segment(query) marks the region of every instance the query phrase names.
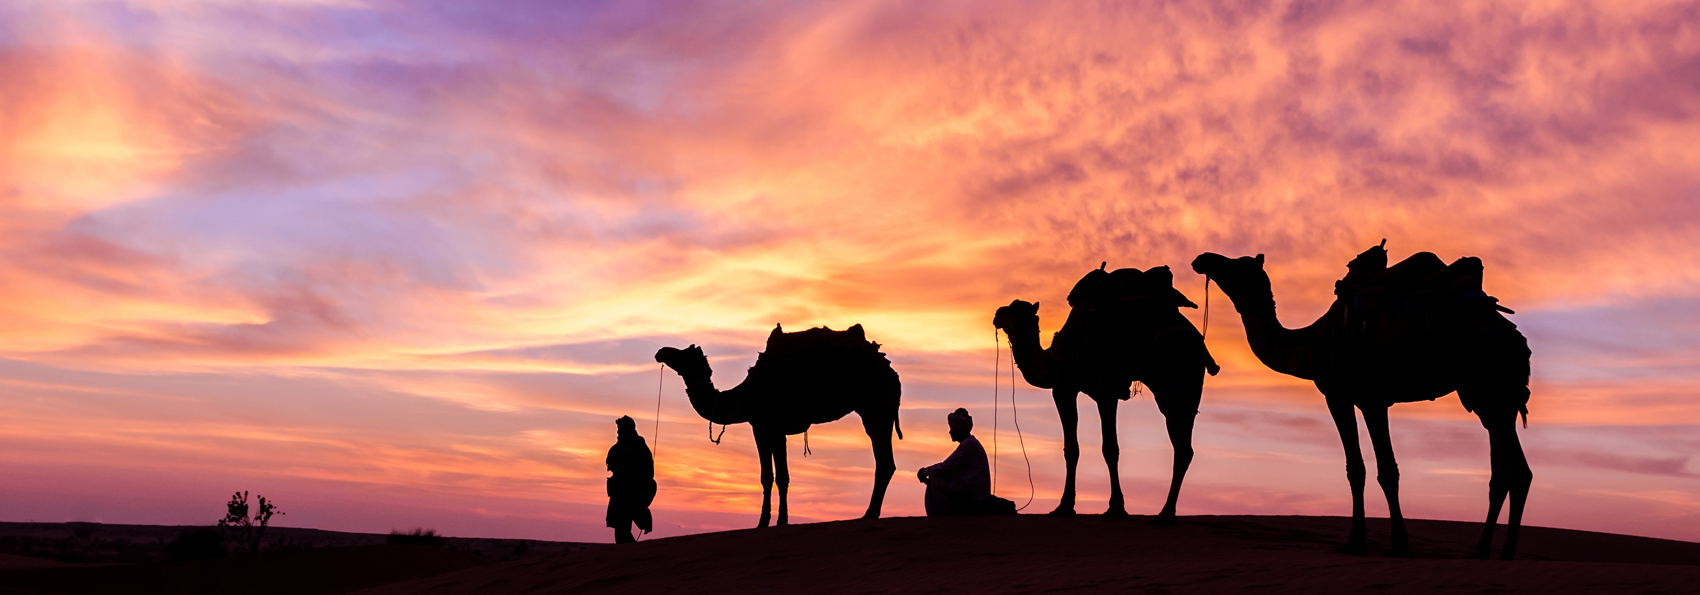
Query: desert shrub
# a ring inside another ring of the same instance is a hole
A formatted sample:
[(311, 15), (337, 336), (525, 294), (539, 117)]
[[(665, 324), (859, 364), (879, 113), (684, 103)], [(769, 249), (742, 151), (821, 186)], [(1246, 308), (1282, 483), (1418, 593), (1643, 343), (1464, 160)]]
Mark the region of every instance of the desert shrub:
[(262, 496), (257, 497), (257, 506), (251, 518), (247, 491), (235, 492), (227, 505), (227, 515), (217, 522), (224, 539), (254, 554), (258, 553), (265, 530), (272, 516), (286, 514), (276, 509), (275, 503), (269, 502)]
[(409, 532), (393, 531), (388, 535), (387, 543), (394, 545), (425, 545), (439, 547), (443, 546), (443, 539), (432, 529), (417, 528)]
[(168, 557), (172, 560), (199, 560), (221, 558), (226, 555), (223, 536), (219, 532), (209, 528), (203, 528), (181, 533), (167, 548)]

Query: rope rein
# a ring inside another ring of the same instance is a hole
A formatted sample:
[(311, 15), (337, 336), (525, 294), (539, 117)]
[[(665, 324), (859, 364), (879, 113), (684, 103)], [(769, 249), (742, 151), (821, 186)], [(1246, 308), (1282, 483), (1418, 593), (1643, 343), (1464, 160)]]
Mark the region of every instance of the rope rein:
[(1204, 295), (1203, 330), (1201, 333), (1201, 338), (1207, 338), (1209, 318), (1209, 302), (1211, 278), (1206, 276)]
[(653, 455), (658, 457), (659, 451), (659, 419), (662, 400), (665, 366), (664, 364), (658, 364), (658, 382), (657, 403), (653, 433), (654, 439), (654, 444)]
[(1029, 500), (1017, 509), (1018, 513), (1032, 503), (1035, 493), (1030, 459), (1025, 449), (1024, 439), (1019, 425), (1018, 410), (1015, 398), (1015, 366), (1013, 360), (1013, 342), (1011, 339), (1012, 365), (1010, 372), (1011, 378), (1011, 390), (1012, 418), (1016, 427), (1019, 441), (1026, 466), (1030, 489)]
[(994, 409), (994, 431), (993, 438), (994, 446), (992, 460), (992, 479), (991, 492), (996, 493), (998, 471), (998, 445), (999, 379), (1001, 371), (1001, 360), (999, 334), (999, 330), (994, 326)]
[[(1017, 513), (1024, 509), (1034, 501), (1035, 492), (1030, 458), (1025, 448), (1024, 436), (1019, 425), (1018, 407), (1015, 398), (1016, 376), (1016, 364), (1013, 357), (1013, 340), (1011, 339), (1012, 360), (1010, 370), (1010, 390), (1012, 414), (1028, 476), (1030, 492), (1027, 502), (1017, 509)], [(1001, 372), (1001, 359), (998, 329), (994, 328), (994, 443), (992, 492), (996, 494), (997, 470), (997, 443), (998, 413), (1000, 405), (999, 387)]]

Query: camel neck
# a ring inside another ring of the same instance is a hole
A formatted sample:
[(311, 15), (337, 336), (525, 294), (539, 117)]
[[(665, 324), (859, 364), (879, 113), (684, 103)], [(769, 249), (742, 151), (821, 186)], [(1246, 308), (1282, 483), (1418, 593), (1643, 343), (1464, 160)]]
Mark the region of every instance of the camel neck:
[(1229, 297), (1233, 302), (1242, 319), (1250, 347), (1259, 360), (1277, 372), (1314, 381), (1312, 332), (1307, 329), (1288, 329), (1279, 322), (1273, 295), (1234, 295), (1230, 293)]
[(747, 390), (741, 390), (741, 386), (722, 391), (715, 387), (710, 374), (697, 378), (686, 378), (687, 385), (686, 392), (693, 409), (702, 417), (714, 423), (723, 424), (743, 423), (748, 421), (745, 411), (746, 395)]
[(1046, 350), (1041, 347), (1039, 338), (1040, 332), (1036, 318), (1030, 326), (1025, 326), (1016, 330), (1006, 330), (1010, 343), (1012, 357), (1027, 382), (1033, 386), (1040, 388), (1052, 388), (1054, 384), (1054, 371), (1049, 364)]

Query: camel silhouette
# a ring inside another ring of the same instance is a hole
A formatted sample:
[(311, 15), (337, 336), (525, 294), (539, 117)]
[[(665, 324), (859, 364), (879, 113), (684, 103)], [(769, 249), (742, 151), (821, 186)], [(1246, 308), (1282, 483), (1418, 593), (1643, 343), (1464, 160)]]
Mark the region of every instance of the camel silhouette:
[(1482, 291), (1482, 262), (1474, 257), (1461, 258), (1448, 267), (1434, 254), (1421, 252), (1392, 267), (1386, 267), (1385, 240), (1352, 260), (1347, 276), (1336, 284), (1336, 301), (1322, 317), (1303, 329), (1286, 329), (1277, 319), (1270, 278), (1263, 268), (1264, 255), (1232, 259), (1212, 253), (1201, 254), (1191, 263), (1194, 270), (1214, 280), (1229, 297), (1243, 320), (1250, 348), (1259, 360), (1277, 372), (1313, 381), (1326, 400), (1344, 446), (1348, 478), (1353, 494), (1353, 519), (1348, 541), (1339, 551), (1364, 553), (1364, 495), (1365, 473), (1353, 407), (1361, 411), (1376, 453), (1379, 482), (1387, 498), (1392, 526), (1392, 555), (1411, 555), (1398, 497), (1399, 475), (1389, 435), (1388, 408), (1396, 403), (1432, 400), (1456, 391), (1466, 410), (1474, 412), (1490, 436), (1492, 470), (1488, 516), (1474, 557), (1488, 558), (1500, 508), (1509, 492), (1511, 503), (1502, 559), (1515, 556), (1522, 511), (1533, 478), (1516, 434), (1516, 416), (1527, 413), (1530, 352), (1525, 338), (1500, 312), (1511, 313)]
[(853, 411), (857, 412), (872, 443), (876, 464), (872, 499), (863, 518), (878, 518), (885, 493), (895, 469), (891, 436), (893, 430), (902, 438), (898, 417), (900, 402), (900, 380), (877, 343), (867, 341), (859, 324), (841, 332), (822, 327), (787, 334), (777, 324), (743, 383), (723, 391), (715, 388), (709, 363), (699, 346), (692, 345), (684, 349), (665, 347), (656, 352), (655, 359), (678, 372), (687, 384), (687, 397), (698, 414), (711, 422), (726, 425), (749, 422), (755, 438), (762, 469), (763, 500), (759, 526), (769, 526), (772, 489), (776, 479), (779, 492), (778, 525), (787, 525), (788, 468), (785, 436), (804, 433), (812, 425), (836, 421)]
[(1067, 297), (1072, 311), (1047, 350), (1040, 345), (1037, 304), (1016, 300), (997, 310), (992, 323), (1010, 337), (1013, 356), (1025, 380), (1035, 387), (1051, 389), (1064, 432), (1065, 484), (1060, 503), (1051, 515), (1074, 515), (1077, 462), (1079, 458), (1077, 396), (1083, 392), (1097, 403), (1102, 429), (1102, 452), (1109, 471), (1111, 495), (1105, 515), (1127, 515), (1119, 479), (1116, 413), (1119, 401), (1129, 399), (1133, 381), (1145, 382), (1164, 417), (1174, 453), (1171, 485), (1166, 504), (1152, 523), (1172, 524), (1182, 481), (1193, 457), (1191, 437), (1201, 397), (1204, 373), (1216, 374), (1219, 369), (1205, 347), (1200, 333), (1177, 309), (1197, 306), (1172, 287), (1172, 272), (1164, 265), (1145, 271), (1129, 268), (1106, 273), (1102, 266), (1081, 279)]

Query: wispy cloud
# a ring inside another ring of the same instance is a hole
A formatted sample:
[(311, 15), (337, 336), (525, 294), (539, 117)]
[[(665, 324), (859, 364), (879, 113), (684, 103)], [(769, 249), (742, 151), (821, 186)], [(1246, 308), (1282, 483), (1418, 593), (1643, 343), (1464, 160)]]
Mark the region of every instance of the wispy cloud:
[[(1699, 9), (1686, 2), (1437, 4), (1425, 2), (1128, 3), (872, 2), (750, 4), (502, 1), (431, 7), (398, 1), (16, 2), (0, 13), (0, 313), (0, 398), (13, 451), (205, 478), (244, 467), (313, 486), (371, 483), (432, 511), (431, 499), (503, 502), (476, 519), (553, 514), (596, 532), (607, 417), (655, 413), (656, 347), (704, 344), (726, 383), (735, 382), (773, 326), (864, 325), (904, 374), (911, 439), (899, 445), (900, 468), (920, 467), (950, 450), (933, 415), (959, 404), (989, 406), (991, 310), (1015, 297), (1040, 301), (1046, 331), (1061, 325), (1068, 286), (1088, 268), (1173, 265), (1179, 288), (1203, 304), (1203, 281), (1183, 266), (1200, 251), (1267, 255), (1283, 317), (1297, 325), (1323, 312), (1350, 256), (1386, 237), (1396, 259), (1418, 251), (1485, 258), (1488, 290), (1512, 307), (1536, 354), (1531, 457), (1560, 471), (1546, 488), (1611, 515), (1637, 516), (1636, 497), (1583, 491), (1589, 482), (1626, 470), (1650, 483), (1620, 493), (1695, 492), (1685, 458), (1665, 442), (1597, 438), (1597, 449), (1544, 443), (1542, 432), (1697, 425), (1693, 302), (1700, 293), (1700, 143)], [(1191, 512), (1328, 512), (1338, 501), (1338, 442), (1312, 387), (1262, 368), (1218, 292), (1209, 343), (1227, 370), (1207, 386)], [(724, 525), (752, 507), (754, 457), (746, 436), (707, 446), (672, 377), (662, 376), (663, 507), (693, 517), (677, 532)], [(799, 518), (845, 518), (864, 507), (871, 459), (856, 423), (815, 430), (815, 458), (793, 457)], [(1485, 440), (1470, 415), (1446, 399), (1395, 410), (1408, 467), (1434, 465), (1435, 490), (1479, 490), (1453, 471), (1485, 463)], [(1130, 482), (1161, 482), (1167, 448), (1148, 402), (1123, 415)], [(1029, 446), (1040, 450), (1040, 498), (1055, 489), (1057, 423), (1047, 395), (1021, 384)], [(900, 475), (887, 510), (916, 513), (919, 489)], [(1480, 512), (1462, 500), (1423, 510), (1473, 520)], [(42, 478), (75, 492), (95, 470)], [(1102, 468), (1086, 459), (1083, 490), (1102, 487)], [(571, 511), (544, 513), (542, 501), (573, 502)], [(1662, 534), (1694, 539), (1691, 523)]]

